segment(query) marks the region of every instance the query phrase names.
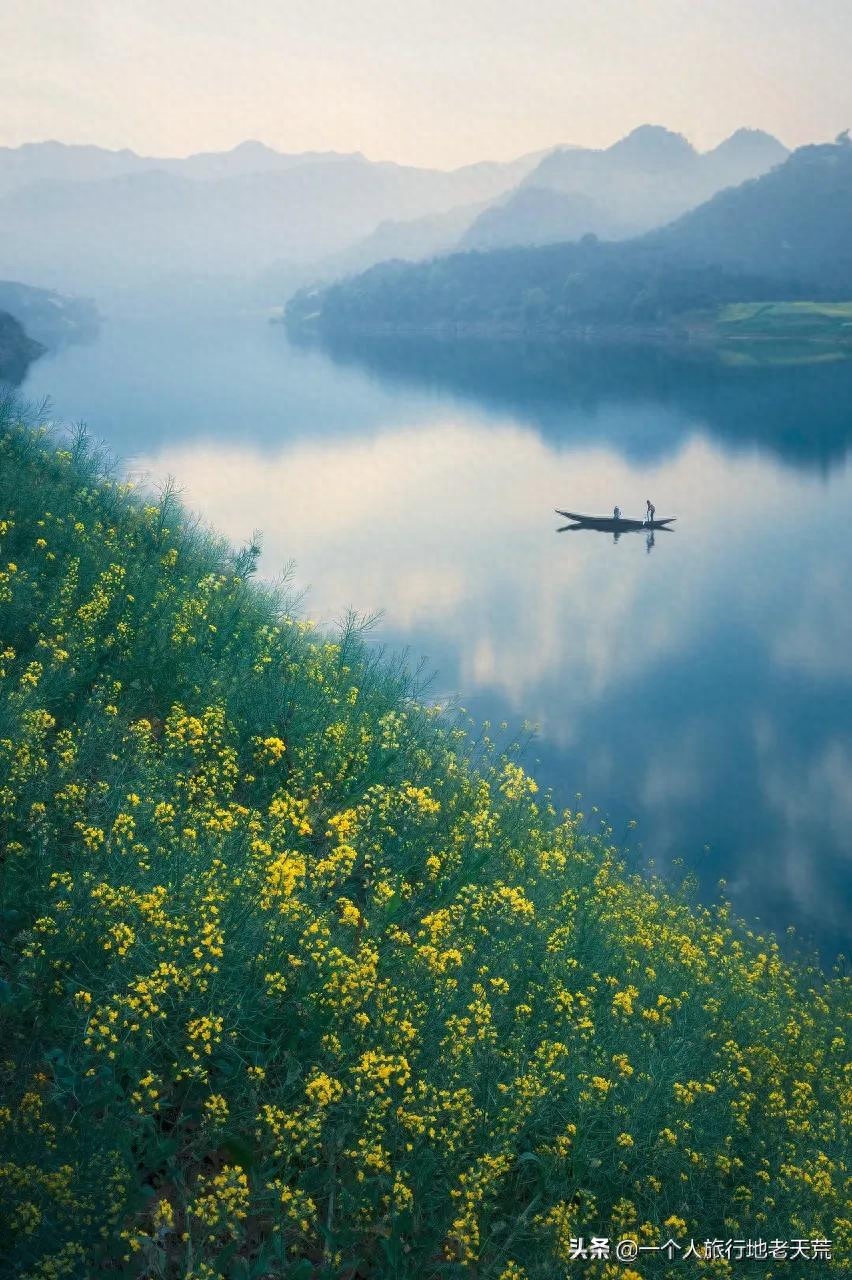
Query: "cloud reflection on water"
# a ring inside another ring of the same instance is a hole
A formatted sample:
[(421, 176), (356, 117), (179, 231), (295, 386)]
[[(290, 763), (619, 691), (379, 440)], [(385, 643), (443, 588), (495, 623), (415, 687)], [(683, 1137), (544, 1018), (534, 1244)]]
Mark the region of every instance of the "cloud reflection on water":
[[(425, 654), (438, 670), (437, 689), (456, 692), (484, 715), (539, 724), (543, 776), (567, 803), (578, 789), (606, 804), (613, 798), (641, 818), (645, 841), (663, 863), (710, 840), (716, 851), (712, 874), (733, 874), (725, 859), (749, 858), (740, 882), (743, 909), (766, 910), (776, 926), (797, 910), (814, 919), (834, 856), (814, 870), (789, 798), (791, 780), (772, 784), (767, 757), (748, 727), (771, 708), (783, 722), (786, 767), (793, 778), (807, 761), (793, 727), (813, 683), (839, 667), (848, 676), (848, 658), (828, 661), (850, 612), (834, 600), (839, 579), (852, 565), (842, 542), (837, 565), (826, 567), (823, 553), (850, 497), (847, 477), (826, 482), (774, 466), (758, 455), (732, 458), (695, 433), (667, 458), (633, 464), (606, 447), (561, 448), (510, 421), (487, 424), (459, 415), (425, 426), (352, 439), (291, 442), (278, 448), (204, 442), (165, 448), (135, 463), (155, 477), (178, 476), (189, 504), (235, 541), (259, 526), (264, 532), (263, 569), (270, 574), (294, 559), (300, 584), (310, 584), (308, 612), (327, 623), (350, 605), (362, 613), (383, 610), (381, 636)], [(555, 533), (554, 506), (608, 512), (616, 500), (627, 513), (641, 513), (648, 495), (662, 514), (678, 514), (677, 528), (646, 555), (643, 537)], [(810, 778), (802, 805), (830, 803), (829, 791)], [(802, 537), (784, 536), (792, 511), (811, 513)], [(832, 756), (834, 785), (840, 786), (848, 756)], [(816, 736), (845, 731), (828, 712)], [(822, 831), (832, 850), (845, 835), (830, 822)], [(807, 751), (819, 758), (820, 742), (808, 740)]]
[[(443, 652), (452, 641), (459, 664), (452, 674), (463, 689), (487, 684), (499, 690), (516, 709), (527, 709), (543, 681), (555, 678), (582, 700), (593, 699), (690, 642), (695, 631), (716, 626), (723, 593), (725, 615), (746, 624), (752, 579), (761, 580), (768, 560), (777, 571), (775, 537), (761, 535), (781, 518), (802, 482), (780, 473), (768, 483), (763, 463), (740, 459), (735, 466), (701, 439), (693, 438), (672, 459), (637, 468), (610, 451), (554, 449), (533, 433), (510, 424), (487, 426), (457, 421), (367, 439), (288, 445), (277, 452), (208, 443), (167, 449), (135, 463), (158, 477), (170, 472), (180, 478), (190, 503), (235, 541), (257, 526), (264, 530), (264, 568), (269, 572), (295, 558), (299, 580), (310, 583), (309, 609), (326, 621), (350, 604), (364, 613), (382, 609), (388, 631), (412, 634), (419, 645), (433, 634)], [(658, 509), (680, 514), (674, 533), (660, 536), (647, 564), (641, 539), (586, 532), (556, 536), (555, 503), (596, 511), (611, 510), (614, 494), (625, 510), (641, 514), (646, 494), (654, 495)]]

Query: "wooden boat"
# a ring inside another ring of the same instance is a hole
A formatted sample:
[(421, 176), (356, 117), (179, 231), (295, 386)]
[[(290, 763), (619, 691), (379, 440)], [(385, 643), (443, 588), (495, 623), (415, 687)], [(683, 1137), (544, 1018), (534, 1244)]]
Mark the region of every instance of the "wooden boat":
[(617, 519), (610, 517), (588, 516), (556, 509), (557, 514), (572, 522), (563, 528), (570, 529), (590, 528), (603, 531), (622, 532), (648, 530), (659, 530), (670, 531), (669, 526), (675, 521), (676, 517), (656, 519), (650, 522), (629, 519), (622, 517)]

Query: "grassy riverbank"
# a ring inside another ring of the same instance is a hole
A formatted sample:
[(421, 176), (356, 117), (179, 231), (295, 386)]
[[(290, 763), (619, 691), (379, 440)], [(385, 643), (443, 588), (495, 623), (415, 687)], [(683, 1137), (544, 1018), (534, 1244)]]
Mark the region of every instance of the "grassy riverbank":
[[(846, 1124), (852, 1092), (846, 1044), (850, 983), (784, 962), (775, 944), (655, 883), (628, 876), (613, 848), (582, 834), (578, 815), (558, 812), (517, 764), (417, 701), (405, 672), (377, 659), (352, 628), (321, 638), (249, 578), (253, 553), (235, 554), (188, 522), (171, 495), (147, 503), (108, 479), (81, 440), (66, 447), (15, 423), (11, 412), (0, 429), (0, 1008), (3, 1023), (0, 1191), (1, 1274), (19, 1277), (383, 1277), (553, 1280), (571, 1266), (588, 1278), (657, 1276), (671, 1265), (651, 1251), (632, 1264), (570, 1260), (572, 1237), (633, 1235), (642, 1246), (675, 1240), (831, 1238), (835, 1261), (810, 1264), (824, 1277), (850, 1266)], [(792, 1277), (803, 1263), (724, 1260), (693, 1265), (700, 1275)]]

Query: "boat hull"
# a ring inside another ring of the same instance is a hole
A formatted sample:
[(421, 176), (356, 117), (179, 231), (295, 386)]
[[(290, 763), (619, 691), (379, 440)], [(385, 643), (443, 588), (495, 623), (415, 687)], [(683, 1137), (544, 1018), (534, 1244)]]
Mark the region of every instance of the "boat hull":
[(589, 528), (603, 531), (620, 532), (648, 530), (667, 530), (677, 517), (657, 519), (650, 522), (620, 518), (588, 516), (556, 509), (557, 514), (572, 522), (569, 528)]

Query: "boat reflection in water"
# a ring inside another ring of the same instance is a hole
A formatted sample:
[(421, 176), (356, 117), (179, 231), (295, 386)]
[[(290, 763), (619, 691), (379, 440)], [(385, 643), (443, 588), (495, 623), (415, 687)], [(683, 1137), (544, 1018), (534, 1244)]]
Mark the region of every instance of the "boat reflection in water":
[(571, 522), (560, 527), (556, 532), (576, 531), (585, 529), (613, 533), (613, 542), (617, 543), (622, 533), (639, 532), (646, 532), (646, 551), (650, 552), (655, 544), (655, 531), (673, 532), (670, 526), (677, 517), (673, 517), (651, 520), (635, 520), (622, 517), (609, 517), (587, 516), (556, 509), (556, 513)]

